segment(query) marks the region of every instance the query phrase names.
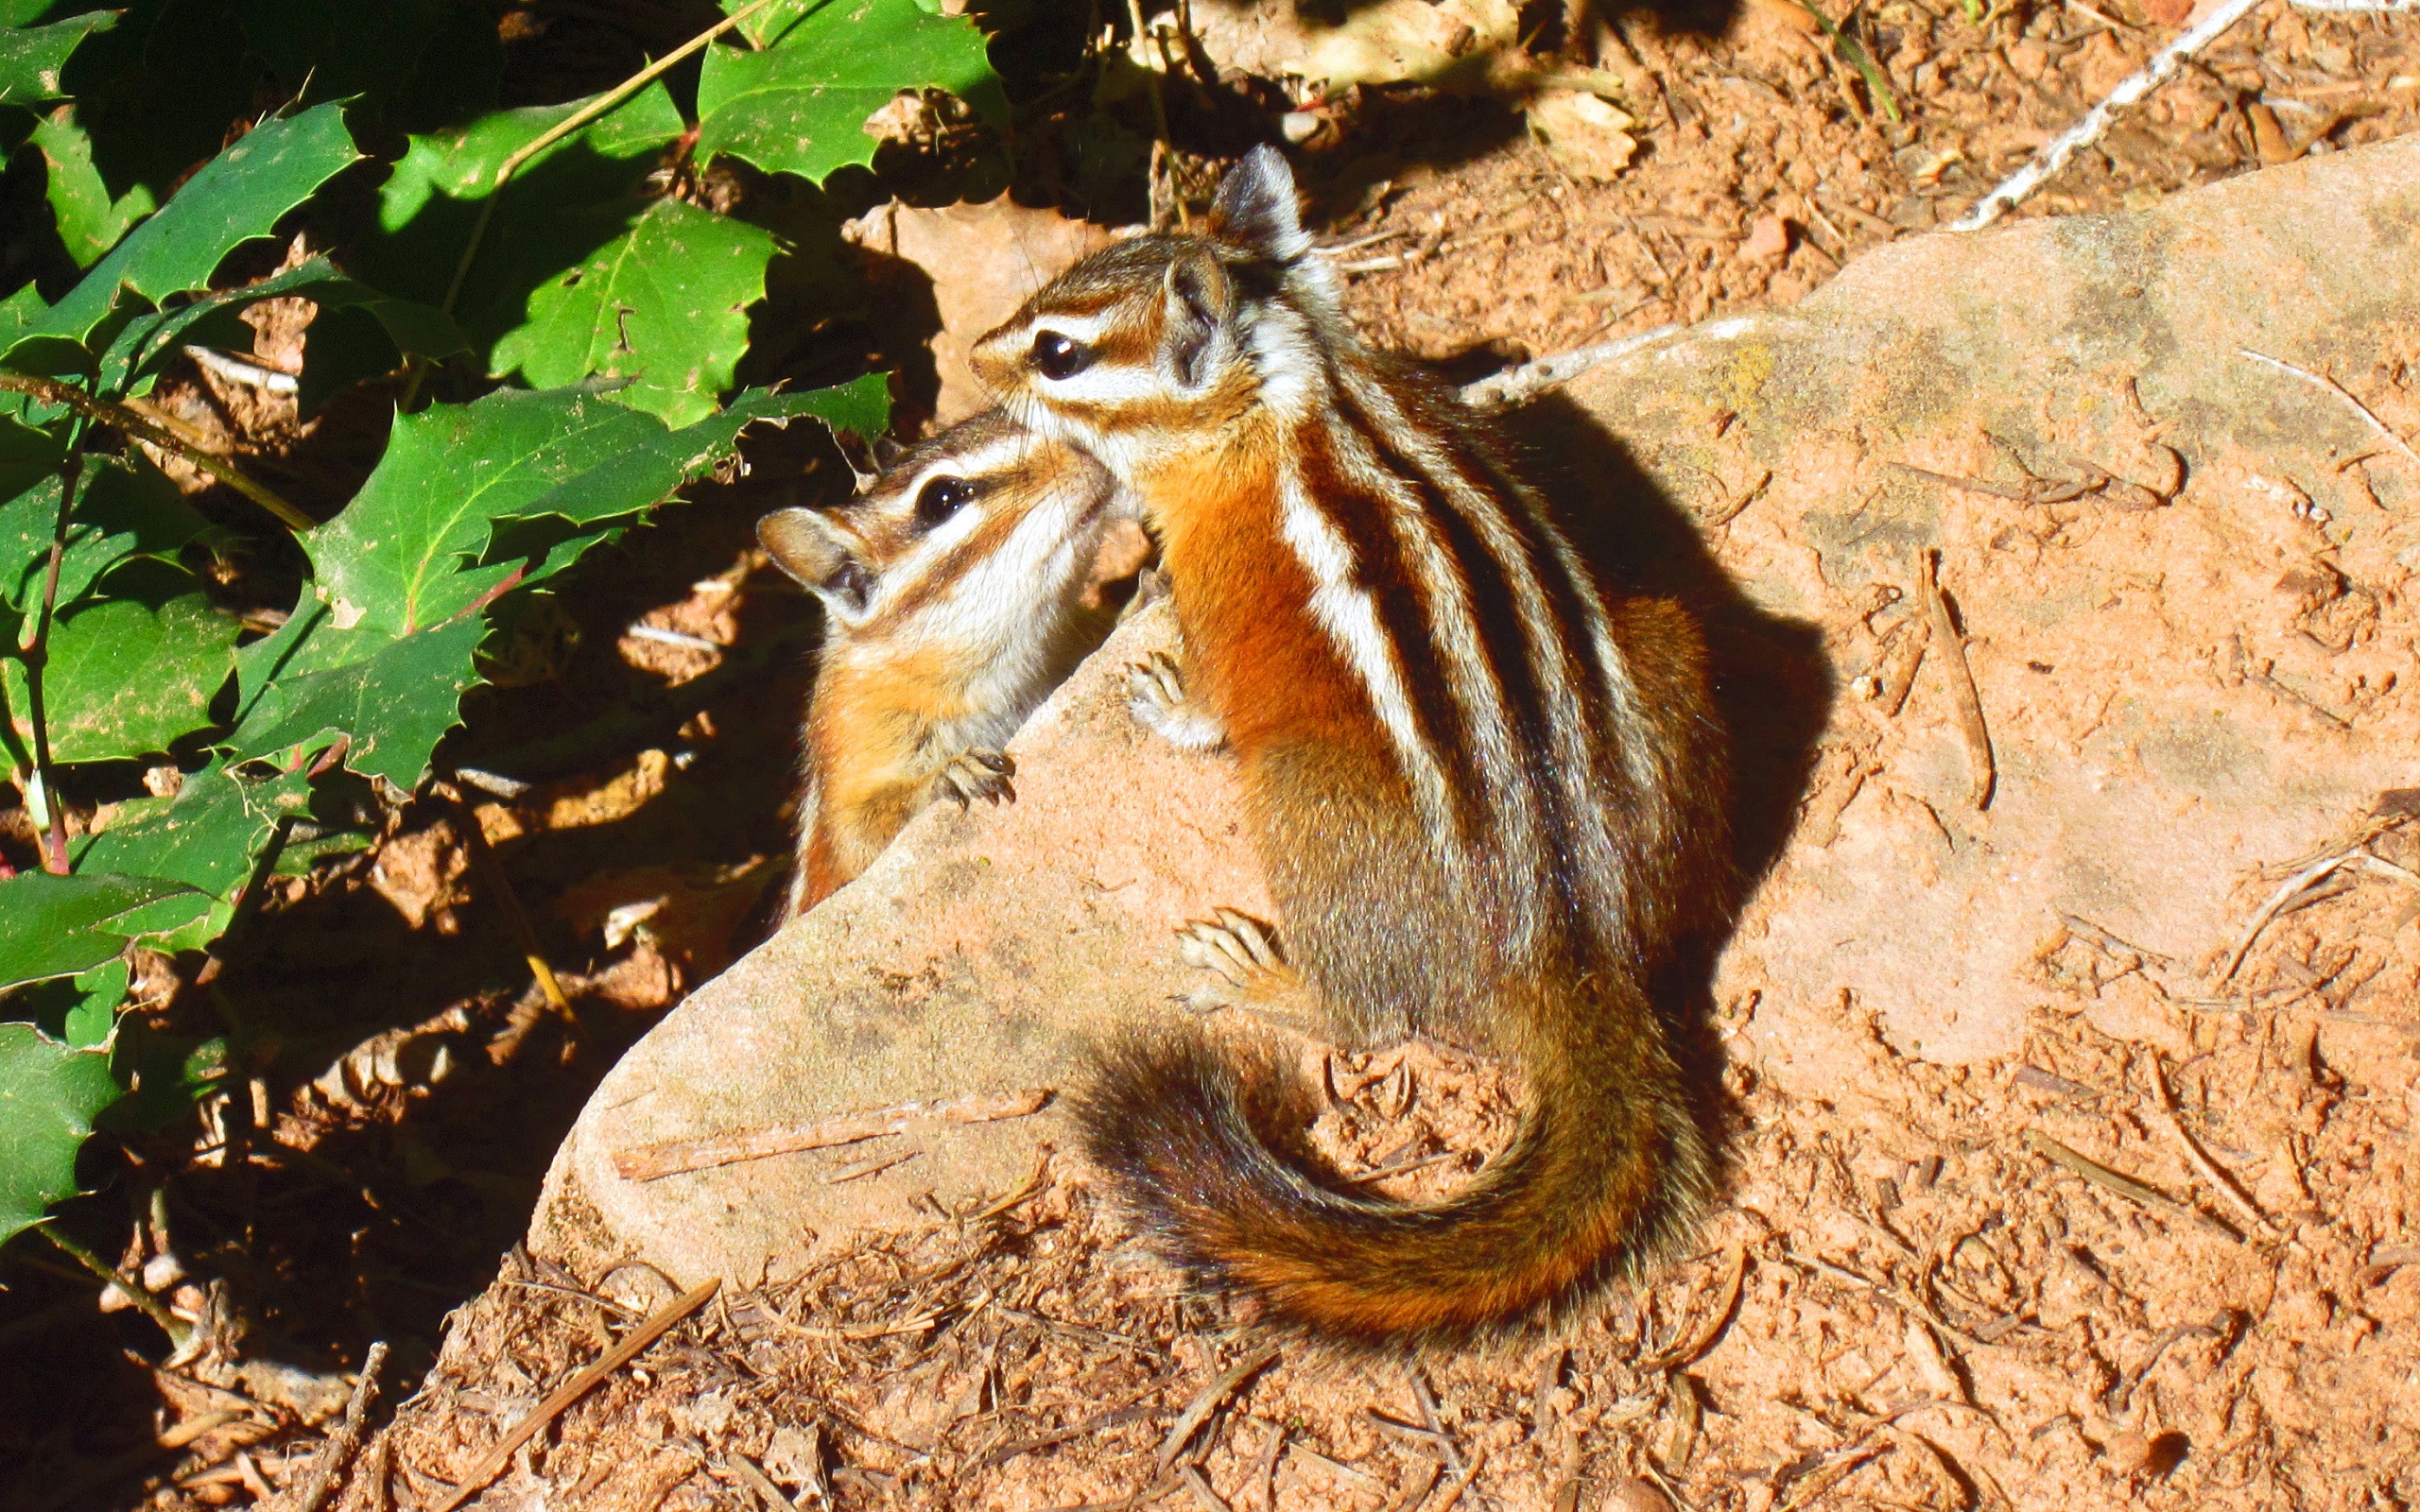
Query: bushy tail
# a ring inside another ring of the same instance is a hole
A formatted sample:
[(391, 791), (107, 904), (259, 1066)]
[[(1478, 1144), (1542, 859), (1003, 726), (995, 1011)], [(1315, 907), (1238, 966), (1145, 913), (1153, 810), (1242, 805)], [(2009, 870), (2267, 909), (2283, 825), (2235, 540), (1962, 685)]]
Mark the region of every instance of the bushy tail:
[(1300, 1138), (1313, 1113), (1298, 1077), (1265, 1055), (1223, 1053), (1194, 1027), (1130, 1037), (1105, 1047), (1076, 1112), (1090, 1159), (1112, 1174), (1170, 1257), (1208, 1287), (1255, 1298), (1265, 1322), (1334, 1343), (1387, 1349), (1458, 1342), (1553, 1316), (1586, 1298), (1668, 1236), (1710, 1181), (1710, 1158), (1659, 1026), (1636, 987), (1597, 979), (1587, 990), (1614, 993), (1620, 1001), (1559, 1005), (1540, 1017), (1529, 1060), (1530, 1106), (1510, 1147), (1460, 1194), (1435, 1205), (1412, 1206), (1354, 1194), (1315, 1166)]

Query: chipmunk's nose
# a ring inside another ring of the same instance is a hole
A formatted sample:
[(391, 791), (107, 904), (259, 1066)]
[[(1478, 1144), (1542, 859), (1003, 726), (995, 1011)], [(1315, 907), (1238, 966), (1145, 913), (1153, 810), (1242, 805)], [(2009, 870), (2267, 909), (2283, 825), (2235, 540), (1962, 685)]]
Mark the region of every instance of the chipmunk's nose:
[(969, 350), (969, 364), (976, 376), (995, 398), (1003, 397), (1017, 386), (1022, 350), (1022, 321), (1012, 319), (979, 337)]

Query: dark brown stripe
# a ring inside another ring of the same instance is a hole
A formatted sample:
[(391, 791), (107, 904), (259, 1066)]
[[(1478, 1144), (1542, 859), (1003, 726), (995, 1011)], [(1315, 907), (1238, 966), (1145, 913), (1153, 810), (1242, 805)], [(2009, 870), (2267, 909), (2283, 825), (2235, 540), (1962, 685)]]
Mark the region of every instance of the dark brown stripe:
[(1469, 727), (1453, 696), (1438, 641), (1430, 627), (1426, 588), (1403, 558), (1400, 544), (1385, 516), (1392, 506), (1356, 482), (1335, 457), (1331, 441), (1315, 419), (1305, 422), (1298, 437), (1301, 486), (1308, 505), (1325, 514), (1352, 549), (1354, 584), (1369, 595), (1397, 662), (1419, 740), (1439, 758), (1457, 806), (1455, 817), (1465, 843), (1476, 838), (1486, 825), (1485, 789)]

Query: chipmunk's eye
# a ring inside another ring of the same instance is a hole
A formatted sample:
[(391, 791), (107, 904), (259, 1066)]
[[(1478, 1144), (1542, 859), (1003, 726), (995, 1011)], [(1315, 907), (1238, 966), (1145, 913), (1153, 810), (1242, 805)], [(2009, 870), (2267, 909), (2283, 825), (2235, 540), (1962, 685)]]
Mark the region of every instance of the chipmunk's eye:
[(1031, 350), (1032, 364), (1046, 376), (1054, 380), (1066, 380), (1092, 364), (1095, 353), (1091, 348), (1058, 332), (1045, 331), (1036, 335)]
[(921, 529), (930, 529), (951, 517), (975, 497), (975, 487), (962, 477), (940, 476), (929, 480), (918, 493), (914, 512), (915, 522)]

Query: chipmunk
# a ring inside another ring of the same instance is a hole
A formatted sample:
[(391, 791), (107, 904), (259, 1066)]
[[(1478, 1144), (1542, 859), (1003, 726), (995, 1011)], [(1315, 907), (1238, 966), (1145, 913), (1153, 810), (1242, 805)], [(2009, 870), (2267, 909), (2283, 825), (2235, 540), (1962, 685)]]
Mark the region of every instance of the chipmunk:
[(804, 726), (798, 853), (786, 917), (796, 917), (859, 874), (925, 804), (946, 796), (960, 804), (1012, 799), (1014, 763), (1000, 748), (1038, 704), (1105, 635), (1115, 611), (1085, 609), (1080, 601), (1117, 490), (1111, 476), (1091, 455), (988, 414), (962, 422), (909, 450), (852, 504), (827, 513), (791, 507), (760, 521), (758, 538), (778, 566), (821, 599), (826, 610), (825, 641)]
[(1476, 1034), (1525, 1067), (1529, 1105), (1511, 1145), (1458, 1194), (1426, 1206), (1358, 1194), (1303, 1153), (1310, 1099), (1273, 1061), (1220, 1052), (1197, 1025), (1108, 1043), (1076, 1108), (1086, 1146), (1177, 1262), (1207, 1287), (1251, 1297), (1262, 1322), (1339, 1345), (1401, 1349), (1489, 1336), (1565, 1312), (1673, 1237), (1714, 1177), (1651, 984), (1687, 937), (1720, 920), (1728, 897), (1727, 743), (1714, 714), (1698, 622), (1675, 601), (1616, 595), (1583, 564), (1490, 426), (1428, 377), (1359, 343), (1303, 229), (1285, 160), (1264, 146), (1223, 180), (1203, 235), (1139, 235), (1078, 263), (974, 348), (976, 369), (1021, 422), (1090, 450), (1116, 473), (1158, 538), (1187, 662), (1134, 676), (1137, 711), (1191, 745), (1223, 738), (1239, 763), (1251, 822), (1281, 916), (1282, 948), (1233, 912), (1188, 928), (1190, 952), (1247, 986), (1246, 1006), (1314, 998), (1347, 1043)]

